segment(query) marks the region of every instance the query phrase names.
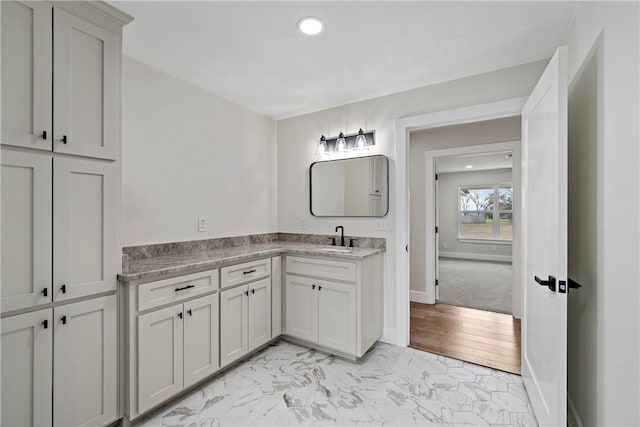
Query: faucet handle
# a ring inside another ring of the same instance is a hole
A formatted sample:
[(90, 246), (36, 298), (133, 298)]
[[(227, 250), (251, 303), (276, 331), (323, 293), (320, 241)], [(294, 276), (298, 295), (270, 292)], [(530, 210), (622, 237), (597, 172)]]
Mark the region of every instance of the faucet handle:
[(330, 241), (332, 246), (336, 246), (336, 238), (334, 237), (329, 238)]
[(354, 247), (354, 242), (358, 241), (356, 240), (358, 239), (350, 238), (349, 240), (350, 244), (349, 242), (349, 247), (354, 248), (355, 246)]

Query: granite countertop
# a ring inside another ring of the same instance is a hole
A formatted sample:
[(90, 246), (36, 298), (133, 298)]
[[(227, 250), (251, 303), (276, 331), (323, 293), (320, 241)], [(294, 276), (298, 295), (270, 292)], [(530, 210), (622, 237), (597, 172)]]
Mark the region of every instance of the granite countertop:
[(186, 253), (152, 257), (130, 260), (128, 272), (117, 275), (118, 279), (124, 282), (142, 279), (159, 277), (172, 274), (187, 272), (191, 270), (210, 267), (214, 268), (224, 264), (239, 262), (261, 256), (272, 256), (285, 253), (319, 256), (347, 260), (361, 260), (367, 257), (384, 251), (383, 249), (369, 248), (354, 248), (349, 252), (340, 253), (323, 251), (322, 248), (337, 248), (313, 243), (307, 243), (285, 241), (254, 244)]

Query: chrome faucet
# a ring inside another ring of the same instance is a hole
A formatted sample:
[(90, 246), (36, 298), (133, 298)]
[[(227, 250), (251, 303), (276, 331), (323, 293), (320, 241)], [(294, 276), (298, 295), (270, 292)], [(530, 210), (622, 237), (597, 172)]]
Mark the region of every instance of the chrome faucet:
[(335, 228), (335, 230), (337, 233), (339, 228), (341, 231), (341, 241), (340, 246), (345, 246), (344, 231), (344, 227), (340, 225)]

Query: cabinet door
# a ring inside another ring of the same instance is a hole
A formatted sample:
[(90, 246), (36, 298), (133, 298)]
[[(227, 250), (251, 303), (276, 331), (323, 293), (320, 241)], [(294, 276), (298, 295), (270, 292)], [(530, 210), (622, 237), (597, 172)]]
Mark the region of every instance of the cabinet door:
[(54, 410), (54, 426), (91, 426), (108, 424), (117, 418), (117, 357), (116, 295), (113, 295), (54, 308), (54, 390), (53, 394)]
[(271, 279), (268, 278), (249, 284), (249, 316), (248, 323), (249, 351), (252, 351), (266, 343), (271, 339)]
[(286, 328), (286, 333), (291, 336), (315, 343), (317, 342), (318, 336), (317, 284), (317, 280), (288, 275), (286, 277), (286, 316), (285, 320)]
[(222, 292), (220, 296), (220, 338), (221, 366), (225, 366), (248, 353), (248, 286), (245, 285)]
[(35, 1), (1, 1), (0, 5), (1, 13), (1, 120), (2, 126), (0, 140), (2, 144), (46, 150), (52, 150), (51, 118), (52, 114), (52, 59), (52, 8), (50, 3)]
[[(54, 6), (53, 58), (54, 78), (54, 151), (98, 158), (115, 159), (118, 125), (116, 117), (117, 107), (117, 58), (116, 35)], [(66, 136), (66, 143), (62, 140)]]
[(348, 354), (355, 354), (356, 350), (356, 321), (357, 317), (356, 286), (349, 284), (344, 284), (326, 281), (319, 281), (318, 304), (318, 343), (323, 346)]
[(47, 309), (2, 319), (2, 329), (0, 341), (1, 357), (1, 410), (0, 425), (5, 426), (51, 426), (52, 420), (51, 392), (52, 388), (52, 351), (53, 347), (52, 338), (52, 309)]
[(184, 304), (184, 384), (185, 388), (214, 373), (219, 367), (219, 323), (218, 294), (214, 294), (191, 301)]
[(1, 223), (2, 232), (0, 236), (1, 244), (1, 310), (5, 312), (51, 302), (52, 246), (52, 227), (51, 223), (52, 207), (51, 181), (52, 177), (52, 159), (50, 154), (34, 152), (26, 153), (2, 149), (1, 154), (1, 204), (2, 208)]
[(138, 413), (143, 412), (153, 407), (179, 392), (183, 389), (183, 305), (180, 304), (149, 313), (138, 317)]
[(79, 297), (116, 289), (117, 281), (119, 249), (116, 242), (116, 220), (118, 213), (116, 209), (116, 186), (115, 165), (109, 163), (86, 159), (54, 158), (54, 211), (53, 215), (54, 235), (58, 236), (54, 241), (54, 269), (53, 292), (55, 301)]

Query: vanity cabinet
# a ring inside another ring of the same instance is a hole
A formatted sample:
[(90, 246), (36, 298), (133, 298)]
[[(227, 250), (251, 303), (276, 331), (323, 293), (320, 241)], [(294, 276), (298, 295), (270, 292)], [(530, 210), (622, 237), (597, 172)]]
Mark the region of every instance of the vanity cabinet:
[(225, 366), (237, 360), (243, 356), (265, 344), (271, 340), (271, 278), (267, 278), (241, 286), (221, 292), (221, 365)]
[(344, 356), (356, 358), (362, 356), (382, 334), (383, 318), (382, 260), (379, 253), (361, 260), (355, 261), (338, 261), (331, 259), (309, 257), (287, 256), (285, 289), (286, 299), (285, 334), (308, 343)]
[(218, 357), (218, 294), (213, 294), (138, 316), (138, 402), (140, 412), (150, 409), (184, 389), (216, 372), (219, 368)]

